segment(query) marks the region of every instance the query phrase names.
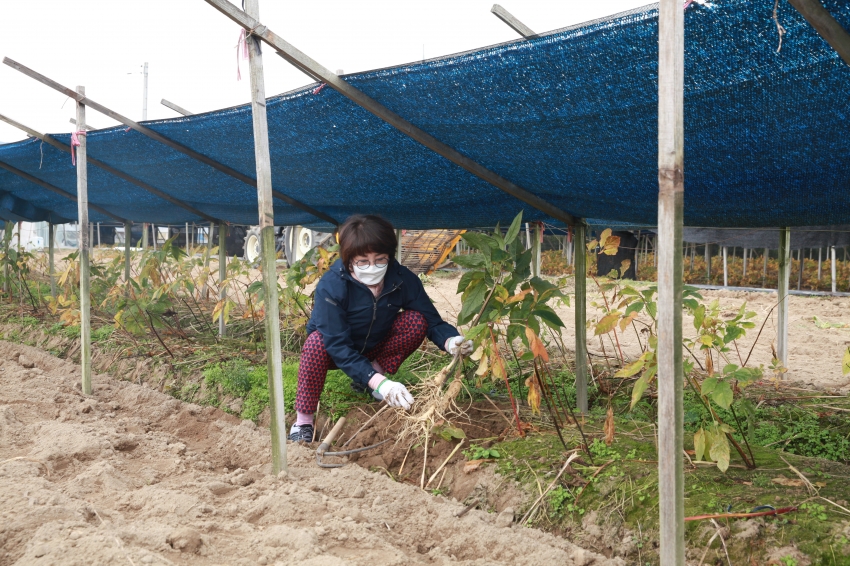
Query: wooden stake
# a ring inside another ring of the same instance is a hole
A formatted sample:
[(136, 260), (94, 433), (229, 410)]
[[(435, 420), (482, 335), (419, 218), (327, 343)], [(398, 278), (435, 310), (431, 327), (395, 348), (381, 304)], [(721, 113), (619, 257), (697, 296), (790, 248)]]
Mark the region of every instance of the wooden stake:
[(541, 273), (542, 245), (543, 227), (541, 223), (535, 223), (532, 247), (532, 257), (533, 275), (539, 277)]
[(579, 412), (584, 415), (588, 410), (587, 387), (587, 354), (586, 331), (586, 257), (587, 251), (585, 246), (586, 236), (586, 224), (580, 223), (574, 226), (574, 243), (573, 258), (575, 262), (575, 348), (577, 407)]
[[(92, 392), (91, 377), (90, 275), (89, 264), (90, 236), (88, 214), (86, 139), (86, 135), (78, 135), (80, 145), (76, 148), (77, 194), (79, 232), (78, 236), (80, 275), (80, 289), (81, 341), (80, 360), (82, 371), (82, 393), (90, 396)], [(86, 123), (84, 103), (76, 102), (76, 119), (78, 127), (82, 128)], [(80, 94), (85, 95), (85, 87), (78, 86), (76, 90)]]
[(723, 286), (726, 287), (728, 286), (728, 268), (727, 247), (725, 246), (722, 247), (723, 271)]
[(685, 564), (684, 541), (683, 408), (682, 310), (683, 269), (682, 258), (683, 200), (684, 195), (683, 144), (684, 24), (684, 11), (680, 0), (660, 0), (659, 11), (659, 143), (658, 161), (659, 173), (658, 230), (656, 253), (658, 260), (658, 430), (660, 544), (659, 553), (661, 566)]
[(396, 258), (398, 263), (401, 264), (403, 259), (402, 248), (402, 232), (401, 228), (396, 230), (397, 243)]
[(747, 262), (748, 258), (747, 256), (748, 250), (747, 248), (743, 248), (743, 252), (742, 277), (746, 279), (747, 267)]
[(150, 224), (146, 223), (143, 223), (143, 230), (141, 246), (143, 250), (147, 250), (149, 243), (149, 237), (148, 232)]
[(837, 292), (837, 282), (836, 259), (836, 253), (835, 246), (831, 246), (830, 250), (831, 256), (831, 289), (833, 294)]
[(190, 255), (189, 226), (188, 222), (186, 223), (185, 224), (185, 249), (187, 257)]
[(711, 244), (706, 242), (704, 252), (706, 267), (706, 284), (711, 284)]
[(124, 278), (125, 282), (128, 286), (131, 278), (131, 241), (132, 237), (131, 233), (132, 229), (132, 221), (125, 221), (124, 226), (125, 236), (124, 241), (125, 269)]
[(818, 249), (818, 258), (817, 277), (817, 281), (820, 281), (822, 277), (822, 249), (820, 246)]
[[(262, 240), (261, 249), (265, 306), (266, 348), (267, 352), (272, 444), (272, 461), (274, 474), (287, 469), (286, 454), (286, 435), (284, 415), (284, 396), (281, 364), (282, 358), (280, 336), (280, 324), (276, 262), (275, 229), (269, 143), (262, 55), (259, 40), (250, 34), (246, 40), (249, 50), (253, 125), (259, 217)], [(244, 0), (245, 13), (255, 20), (259, 20), (259, 0)]]
[(779, 269), (778, 278), (778, 301), (777, 346), (777, 354), (782, 365), (787, 367), (788, 339), (788, 300), (791, 266), (790, 229), (783, 226), (780, 230), (780, 236), (778, 256)]
[[(223, 301), (226, 299), (227, 295), (224, 283), (226, 276), (227, 259), (226, 250), (226, 225), (221, 221), (218, 226), (218, 231), (219, 245), (218, 249), (219, 271), (219, 277), (218, 279), (220, 292), (219, 299)], [(226, 336), (226, 324), (224, 316), (223, 307), (219, 317), (219, 338)]]
[(51, 221), (48, 225), (48, 233), (49, 267), (49, 271), (51, 296), (54, 300), (56, 297), (56, 286), (54, 261), (55, 255), (55, 226)]

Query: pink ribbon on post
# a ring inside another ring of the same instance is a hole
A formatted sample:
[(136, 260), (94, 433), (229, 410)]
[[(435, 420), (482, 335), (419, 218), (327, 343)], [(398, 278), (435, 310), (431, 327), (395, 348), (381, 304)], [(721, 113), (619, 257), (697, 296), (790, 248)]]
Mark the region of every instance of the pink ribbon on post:
[(242, 59), (249, 60), (249, 49), (247, 43), (246, 33), (244, 29), (241, 29), (239, 37), (238, 42), (236, 46), (237, 66), (237, 80), (241, 82), (240, 58), (240, 54)]
[(81, 135), (85, 136), (88, 133), (85, 131), (76, 131), (71, 133), (71, 147), (72, 165), (76, 166), (75, 151), (75, 147), (81, 146), (78, 136)]

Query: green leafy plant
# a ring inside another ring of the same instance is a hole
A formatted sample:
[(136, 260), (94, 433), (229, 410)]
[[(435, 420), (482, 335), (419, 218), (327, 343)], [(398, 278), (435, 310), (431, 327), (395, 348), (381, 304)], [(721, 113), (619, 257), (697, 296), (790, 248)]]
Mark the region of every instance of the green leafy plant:
[(486, 448), (473, 444), (467, 450), (463, 450), (468, 460), (491, 459), (496, 459), (501, 458), (501, 453), (496, 448)]

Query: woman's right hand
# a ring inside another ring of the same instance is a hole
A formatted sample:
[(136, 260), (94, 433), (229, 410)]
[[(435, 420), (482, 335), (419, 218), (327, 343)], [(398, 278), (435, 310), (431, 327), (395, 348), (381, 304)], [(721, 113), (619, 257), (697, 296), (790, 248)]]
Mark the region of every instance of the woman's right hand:
[(376, 399), (385, 401), (391, 407), (399, 407), (405, 410), (409, 410), (414, 402), (414, 398), (403, 384), (384, 378), (372, 394)]

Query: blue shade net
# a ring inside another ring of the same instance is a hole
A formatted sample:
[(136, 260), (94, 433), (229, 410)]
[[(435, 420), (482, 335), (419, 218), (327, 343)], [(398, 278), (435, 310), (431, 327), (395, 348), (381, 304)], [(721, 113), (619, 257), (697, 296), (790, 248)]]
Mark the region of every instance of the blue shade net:
[[(657, 212), (657, 6), (651, 6), (549, 33), (531, 41), (520, 40), (451, 56), (345, 76), (345, 80), (422, 129), (486, 167), (575, 216), (626, 225), (654, 226)], [(780, 51), (772, 1), (714, 0), (710, 3), (693, 3), (685, 10), (685, 225), (723, 227), (828, 226), (850, 223), (850, 69), (787, 2), (779, 4), (778, 19), (786, 31)], [(314, 84), (267, 100), (274, 188), (341, 221), (353, 213), (380, 213), (400, 227), (415, 229), (489, 226), (510, 221), (521, 208), (527, 220), (553, 220), (413, 141), (331, 89)], [(117, 127), (87, 134), (89, 154), (182, 200), (213, 217), (240, 224), (257, 224), (257, 190), (136, 132)], [(250, 107), (246, 105), (189, 117), (147, 122), (151, 129), (254, 178), (255, 170)], [(89, 201), (129, 220), (168, 223), (199, 221), (199, 217), (89, 164)], [(0, 168), (0, 216), (76, 219), (76, 204)], [(74, 194), (76, 182), (70, 156), (34, 139), (0, 146), (0, 160)], [(327, 223), (297, 208), (275, 200), (275, 223), (327, 227)], [(843, 27), (850, 30), (850, 3), (827, 0), (823, 3)], [(91, 221), (110, 220), (93, 210)], [(68, 144), (68, 134), (55, 136)]]

